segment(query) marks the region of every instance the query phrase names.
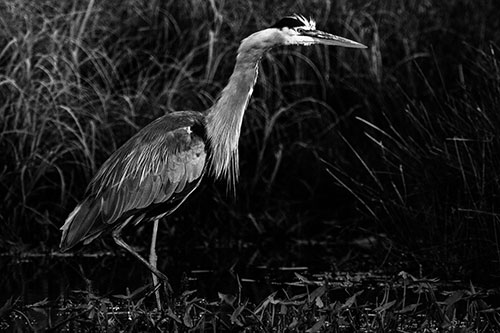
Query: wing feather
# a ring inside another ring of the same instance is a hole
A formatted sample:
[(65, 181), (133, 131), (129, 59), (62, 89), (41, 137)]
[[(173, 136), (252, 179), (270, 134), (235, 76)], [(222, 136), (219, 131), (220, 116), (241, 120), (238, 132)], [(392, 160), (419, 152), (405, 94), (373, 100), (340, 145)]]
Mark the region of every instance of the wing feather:
[(148, 200), (148, 202), (153, 203), (156, 201), (156, 197), (157, 199), (160, 195), (161, 183), (161, 178), (157, 175), (156, 174), (152, 176), (153, 180), (151, 183), (151, 191)]
[(181, 164), (178, 167), (179, 173), (183, 173), (183, 177), (180, 177), (176, 187), (175, 189), (175, 193), (179, 193), (183, 191), (186, 185), (187, 179), (187, 177), (186, 166)]
[[(146, 127), (128, 141), (113, 154), (103, 165), (89, 185), (84, 203), (78, 206), (68, 218), (64, 226), (61, 247), (66, 250), (85, 238), (88, 235), (94, 237), (102, 230), (108, 230), (109, 226), (130, 215), (148, 215), (148, 208), (172, 200), (174, 193), (182, 193), (187, 184), (197, 183), (204, 173), (205, 169), (206, 156), (205, 145), (202, 138), (192, 132), (191, 127), (201, 116), (179, 112), (171, 114), (158, 119)], [(100, 223), (94, 223), (98, 215), (102, 218)], [(169, 211), (157, 214), (162, 216)], [(178, 126), (172, 126), (173, 122)]]
[[(114, 196), (113, 205), (110, 210), (111, 213), (107, 216), (107, 220), (112, 221), (114, 221), (118, 219), (120, 215), (120, 209), (118, 208), (122, 206), (126, 196), (127, 188), (122, 188), (116, 192), (116, 195)], [(109, 205), (111, 206), (111, 202)]]
[(150, 205), (150, 204), (154, 201), (150, 198), (156, 194), (153, 191), (153, 184), (154, 180), (152, 176), (148, 175), (145, 175), (144, 178), (145, 179), (142, 183), (141, 187), (142, 191), (142, 195), (140, 199), (140, 203), (137, 207), (133, 207), (139, 209), (144, 208)]
[(175, 190), (175, 186), (172, 185), (172, 183), (168, 182), (163, 186), (163, 191), (164, 195), (166, 198), (170, 198), (174, 192)]

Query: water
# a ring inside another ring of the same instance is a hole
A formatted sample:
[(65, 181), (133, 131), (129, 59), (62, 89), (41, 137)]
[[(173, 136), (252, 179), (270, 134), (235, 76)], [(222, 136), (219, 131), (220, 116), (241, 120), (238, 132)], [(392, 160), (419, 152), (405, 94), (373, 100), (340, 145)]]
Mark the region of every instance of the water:
[[(317, 318), (334, 313), (332, 321), (325, 320), (325, 325), (344, 323), (346, 332), (350, 330), (353, 324), (345, 320), (357, 317), (356, 325), (370, 325), (382, 319), (412, 332), (427, 322), (436, 332), (443, 327), (470, 327), (464, 319), (476, 315), (476, 323), (482, 327), (490, 326), (488, 317), (500, 305), (495, 299), (500, 293), (500, 289), (479, 291), (466, 283), (445, 283), (419, 276), (418, 269), (411, 274), (399, 272), (401, 266), (410, 267), (410, 263), (401, 262), (375, 271), (378, 262), (385, 262), (386, 255), (379, 256), (369, 249), (347, 245), (294, 241), (265, 247), (241, 243), (233, 247), (172, 249), (159, 250), (159, 269), (168, 275), (177, 298), (184, 292), (196, 290), (193, 295), (202, 300), (199, 304), (214, 304), (226, 296), (236, 295), (254, 304), (248, 313), (256, 310), (258, 304), (278, 290), (276, 311), (314, 311), (303, 318)], [(117, 252), (84, 252), (79, 255), (67, 255), (55, 252), (45, 254), (27, 253), (20, 255), (2, 254), (0, 260), (0, 318), (2, 305), (17, 300), (23, 306), (21, 311), (10, 311), (8, 320), (0, 321), (0, 329), (28, 329), (35, 331), (60, 325), (69, 331), (75, 329), (65, 321), (76, 315), (84, 322), (102, 323), (93, 319), (92, 314), (102, 315), (110, 311), (125, 324), (132, 312), (115, 295), (128, 295), (150, 283), (151, 278), (148, 270), (128, 254)], [(307, 299), (325, 280), (329, 280), (327, 292), (320, 303)], [(461, 310), (461, 320), (433, 315), (454, 314)], [(330, 303), (331, 311), (317, 311), (322, 302)], [(466, 317), (463, 312), (480, 305), (482, 312), (472, 311)], [(149, 296), (147, 308), (154, 309), (154, 298)], [(359, 294), (359, 300), (350, 302), (353, 296)], [(304, 302), (305, 306), (291, 304), (295, 302)], [(95, 312), (104, 303), (104, 310)], [(230, 306), (228, 317), (235, 310)]]
[[(238, 282), (245, 284), (243, 290), (244, 296), (255, 302), (259, 302), (273, 291), (277, 285), (293, 280), (295, 272), (313, 271), (317, 272), (331, 268), (331, 260), (322, 246), (313, 246), (297, 245), (280, 253), (245, 245), (237, 248), (220, 248), (215, 250), (191, 249), (182, 257), (175, 258), (167, 254), (168, 250), (159, 251), (159, 269), (168, 275), (174, 290), (191, 290), (196, 289), (199, 295), (208, 299), (217, 299), (218, 293), (235, 294), (239, 291)], [(126, 294), (127, 290), (132, 291), (150, 282), (150, 273), (143, 265), (126, 253), (116, 252), (83, 253), (76, 255), (54, 252), (46, 254), (28, 253), (20, 255), (0, 254), (0, 305), (10, 298), (21, 298), (23, 303), (31, 304), (48, 299), (52, 300), (67, 296), (71, 290), (90, 290), (100, 295)]]
[[(75, 299), (77, 294), (81, 294), (81, 311), (85, 311), (86, 297), (113, 298), (113, 303), (117, 301), (116, 295), (127, 295), (151, 283), (151, 275), (144, 266), (125, 252), (96, 252), (92, 253), (83, 251), (80, 255), (64, 254), (58, 252), (44, 253), (25, 253), (18, 255), (6, 253), (0, 255), (0, 306), (16, 300), (25, 307), (19, 312), (11, 312), (7, 321), (0, 322), (0, 330), (9, 328), (41, 330), (74, 315), (79, 310), (72, 308), (71, 313), (65, 313), (64, 308)], [(171, 251), (167, 249), (159, 250), (159, 269), (168, 275), (176, 295), (189, 290), (196, 290), (196, 296), (211, 301), (218, 301), (221, 295), (241, 295), (241, 298), (257, 304), (278, 288), (295, 279), (294, 274), (312, 270), (312, 264), (315, 270), (328, 269), (327, 253), (322, 245), (312, 246), (295, 243), (292, 247), (265, 249), (249, 244), (239, 244), (234, 248), (221, 248), (213, 249), (199, 248)], [(154, 309), (154, 298), (148, 297), (149, 307)], [(148, 251), (142, 250), (143, 255)]]

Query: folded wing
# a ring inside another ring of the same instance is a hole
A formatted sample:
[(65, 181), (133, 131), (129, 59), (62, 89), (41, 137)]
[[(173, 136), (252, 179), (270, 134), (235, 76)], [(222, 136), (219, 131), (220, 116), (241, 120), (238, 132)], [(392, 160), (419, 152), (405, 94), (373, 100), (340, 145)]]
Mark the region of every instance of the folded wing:
[(205, 171), (206, 153), (202, 135), (194, 131), (201, 121), (195, 113), (177, 112), (160, 118), (144, 128), (121, 147), (104, 163), (89, 185), (85, 200), (74, 209), (61, 229), (63, 233), (60, 246), (62, 250), (67, 250), (81, 241), (89, 242), (105, 231), (113, 228), (128, 218), (160, 217), (171, 213), (198, 185)]

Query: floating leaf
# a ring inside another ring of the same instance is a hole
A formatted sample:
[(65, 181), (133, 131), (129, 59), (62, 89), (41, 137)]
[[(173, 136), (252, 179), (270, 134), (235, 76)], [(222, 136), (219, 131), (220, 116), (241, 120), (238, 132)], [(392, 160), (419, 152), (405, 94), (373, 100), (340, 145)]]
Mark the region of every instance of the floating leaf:
[(325, 318), (326, 317), (322, 316), (319, 321), (315, 323), (312, 327), (305, 331), (308, 333), (311, 333), (318, 332), (322, 327), (323, 326), (325, 321)]
[(263, 312), (267, 307), (269, 303), (273, 300), (274, 300), (274, 297), (277, 293), (277, 291), (275, 291), (266, 298), (257, 308), (254, 312), (254, 314), (257, 314), (262, 311)]
[(309, 301), (311, 302), (315, 301), (315, 299), (320, 297), (324, 295), (326, 291), (326, 287), (324, 285), (315, 289), (309, 296)]
[(295, 273), (295, 275), (299, 280), (300, 281), (306, 284), (313, 284), (313, 282), (309, 280), (304, 276), (300, 274), (295, 272), (294, 275)]
[(410, 304), (406, 306), (402, 309), (394, 312), (402, 314), (414, 311), (419, 305), (420, 304), (416, 303), (414, 304)]
[(320, 297), (316, 298), (316, 299), (315, 303), (318, 308), (323, 308), (324, 306), (324, 304)]
[(346, 301), (343, 305), (342, 307), (345, 308), (349, 308), (355, 303), (357, 296), (363, 293), (363, 290), (357, 292), (348, 299)]
[(237, 298), (233, 295), (229, 294), (225, 294), (218, 292), (218, 294), (220, 301), (225, 303), (231, 306), (233, 306), (234, 303), (236, 299)]
[(166, 313), (168, 317), (172, 318), (173, 319), (177, 322), (181, 324), (182, 322), (178, 316), (173, 312), (171, 308), (168, 308), (167, 313)]
[(195, 293), (198, 291), (195, 289), (193, 290), (189, 290), (185, 291), (182, 293), (182, 297), (185, 298), (190, 295)]
[(230, 319), (232, 323), (236, 323), (239, 326), (244, 326), (239, 318), (242, 312), (245, 308), (246, 307), (246, 303), (244, 304), (242, 304), (235, 309), (232, 314)]
[(189, 328), (192, 328), (194, 324), (194, 322), (192, 318), (190, 313), (193, 306), (191, 305), (189, 305), (186, 309), (183, 317), (183, 321), (185, 326)]
[(451, 306), (462, 299), (465, 293), (463, 290), (457, 290), (448, 297), (444, 302), (449, 308)]
[(288, 326), (289, 329), (294, 329), (299, 323), (298, 319), (295, 316), (292, 321)]
[(151, 285), (146, 285), (141, 287), (140, 287), (135, 290), (130, 294), (126, 295), (119, 294), (115, 295), (112, 296), (119, 299), (127, 300), (132, 299), (143, 292), (151, 287)]
[(373, 311), (377, 312), (383, 312), (387, 310), (393, 306), (396, 302), (396, 300), (392, 300), (394, 301), (388, 302), (378, 307)]

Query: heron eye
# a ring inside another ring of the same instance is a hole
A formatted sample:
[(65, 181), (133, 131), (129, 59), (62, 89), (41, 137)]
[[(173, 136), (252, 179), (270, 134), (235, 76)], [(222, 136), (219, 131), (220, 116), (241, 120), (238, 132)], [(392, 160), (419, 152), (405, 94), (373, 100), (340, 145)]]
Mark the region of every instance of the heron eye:
[(297, 33), (303, 33), (305, 30), (302, 28), (298, 28), (296, 29)]

